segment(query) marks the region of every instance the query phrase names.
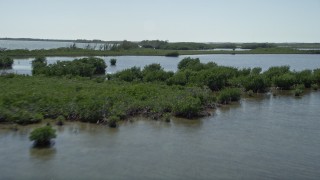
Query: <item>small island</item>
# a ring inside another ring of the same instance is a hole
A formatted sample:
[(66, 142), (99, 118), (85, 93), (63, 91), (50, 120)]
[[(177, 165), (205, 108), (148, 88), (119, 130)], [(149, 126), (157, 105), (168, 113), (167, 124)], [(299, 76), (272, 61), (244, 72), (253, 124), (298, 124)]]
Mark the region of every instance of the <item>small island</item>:
[(4, 74), (0, 76), (2, 93), (0, 95), (0, 122), (23, 124), (37, 123), (45, 119), (49, 119), (56, 123), (64, 120), (106, 124), (112, 127), (117, 127), (117, 122), (141, 115), (153, 120), (163, 120), (169, 122), (170, 116), (176, 116), (190, 119), (210, 115), (207, 110), (239, 100), (243, 95), (253, 96), (257, 93), (266, 93), (274, 89), (291, 90), (293, 95), (298, 96), (302, 95), (305, 88), (317, 90), (320, 83), (320, 69), (297, 71), (291, 71), (289, 66), (272, 67), (264, 72), (259, 67), (242, 69), (226, 66), (222, 66), (212, 62), (201, 63), (200, 59), (187, 57), (179, 62), (177, 72), (166, 71), (158, 64), (149, 64), (142, 69), (134, 67), (111, 74), (105, 74), (107, 66), (103, 59), (92, 57), (77, 59), (70, 61), (59, 61), (54, 64), (48, 64), (45, 57), (37, 57), (32, 61), (33, 76), (29, 76), (13, 74)]

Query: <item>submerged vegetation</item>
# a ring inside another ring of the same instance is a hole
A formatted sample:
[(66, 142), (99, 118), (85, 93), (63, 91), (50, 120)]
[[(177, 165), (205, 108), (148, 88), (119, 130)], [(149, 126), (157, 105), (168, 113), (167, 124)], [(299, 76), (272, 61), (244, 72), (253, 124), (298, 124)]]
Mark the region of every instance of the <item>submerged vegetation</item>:
[(320, 82), (320, 69), (299, 71), (301, 72), (291, 71), (289, 66), (271, 67), (263, 73), (260, 67), (240, 69), (226, 66), (220, 66), (213, 62), (201, 63), (200, 59), (186, 58), (179, 62), (177, 72), (166, 71), (158, 64), (150, 64), (143, 68), (133, 67), (105, 76), (106, 63), (101, 59), (92, 57), (60, 62), (48, 65), (45, 58), (39, 57), (32, 62), (34, 76), (26, 76), (10, 74), (0, 76), (0, 88), (1, 92), (0, 97), (0, 122), (9, 122), (21, 124), (35, 123), (47, 118), (62, 122), (66, 120), (76, 120), (87, 122), (107, 124), (111, 127), (116, 127), (118, 121), (137, 115), (142, 115), (154, 119), (163, 119), (169, 122), (171, 115), (188, 118), (193, 118), (205, 115), (207, 108), (213, 108), (218, 104), (227, 104), (240, 99), (242, 93), (250, 94), (267, 92), (272, 87), (285, 90), (292, 90), (296, 96), (303, 94), (304, 88), (310, 88), (317, 89)]

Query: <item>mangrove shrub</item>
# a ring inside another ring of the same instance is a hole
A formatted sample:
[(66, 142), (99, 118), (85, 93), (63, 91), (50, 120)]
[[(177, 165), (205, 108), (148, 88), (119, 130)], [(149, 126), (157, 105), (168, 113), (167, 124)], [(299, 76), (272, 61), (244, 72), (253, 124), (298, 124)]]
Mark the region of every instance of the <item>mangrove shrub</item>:
[(0, 56), (0, 68), (11, 68), (14, 61), (13, 60), (11, 57), (4, 56)]
[(192, 118), (198, 116), (199, 114), (199, 112), (202, 106), (201, 107), (201, 102), (199, 98), (197, 98), (188, 96), (186, 97), (182, 97), (177, 99), (177, 102), (173, 108), (173, 110), (176, 116), (180, 116), (188, 118)]
[(42, 74), (49, 76), (62, 76), (69, 75), (74, 76), (91, 77), (94, 75), (98, 75), (105, 74), (105, 70), (107, 66), (104, 61), (104, 60), (100, 58), (90, 57), (88, 58), (76, 59), (72, 61), (59, 61), (54, 64), (47, 65), (45, 58), (37, 58), (32, 62), (33, 70), (33, 75), (37, 75)]
[(29, 137), (30, 140), (34, 142), (36, 146), (47, 146), (51, 144), (51, 139), (56, 138), (56, 131), (50, 126), (45, 126), (43, 127), (37, 128), (32, 131)]
[(288, 90), (295, 84), (296, 80), (296, 76), (291, 73), (284, 73), (286, 74), (282, 74), (273, 78), (273, 83), (275, 86), (285, 90)]
[(172, 52), (170, 52), (164, 55), (167, 57), (178, 57), (179, 55), (180, 54), (176, 51)]
[(237, 101), (240, 100), (241, 92), (239, 89), (235, 88), (228, 88), (221, 90), (219, 93), (217, 98), (219, 103), (223, 104), (227, 104), (233, 101)]
[(118, 60), (113, 58), (111, 59), (110, 60), (110, 64), (111, 66), (115, 66), (117, 61)]

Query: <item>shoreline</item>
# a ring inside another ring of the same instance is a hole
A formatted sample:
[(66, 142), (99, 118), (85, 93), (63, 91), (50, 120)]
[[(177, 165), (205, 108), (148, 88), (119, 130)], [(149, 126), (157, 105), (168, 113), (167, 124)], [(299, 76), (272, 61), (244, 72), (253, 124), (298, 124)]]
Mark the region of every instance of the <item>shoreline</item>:
[(115, 51), (109, 50), (104, 51), (96, 50), (81, 49), (79, 48), (75, 49), (65, 48), (60, 48), (56, 49), (52, 49), (44, 50), (45, 49), (37, 50), (29, 50), (25, 49), (9, 50), (0, 51), (0, 56), (7, 56), (17, 58), (24, 58), (41, 56), (50, 57), (54, 56), (61, 57), (66, 56), (64, 57), (85, 56), (165, 56), (169, 53), (176, 52), (178, 53), (177, 57), (180, 55), (195, 55), (226, 54), (235, 55), (244, 54), (320, 54), (320, 50), (301, 50), (286, 48), (260, 48), (251, 50), (243, 51), (232, 51), (234, 50), (227, 51), (223, 50), (217, 51), (211, 50), (213, 51), (203, 50), (176, 50), (148, 49), (144, 48), (140, 49), (122, 50)]

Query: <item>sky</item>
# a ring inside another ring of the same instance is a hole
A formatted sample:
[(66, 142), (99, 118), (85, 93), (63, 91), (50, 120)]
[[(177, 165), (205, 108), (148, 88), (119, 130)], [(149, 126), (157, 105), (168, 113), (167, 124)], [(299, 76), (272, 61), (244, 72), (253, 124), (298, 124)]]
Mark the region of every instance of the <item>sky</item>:
[(21, 37), (28, 38), (61, 39), (83, 39), (120, 40), (136, 41), (157, 39), (172, 42), (320, 42), (320, 0), (0, 0), (0, 37), (6, 37), (17, 38)]

